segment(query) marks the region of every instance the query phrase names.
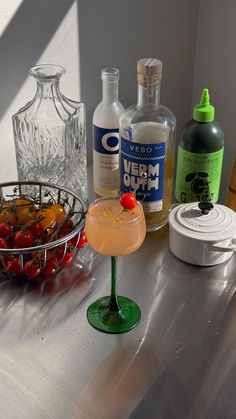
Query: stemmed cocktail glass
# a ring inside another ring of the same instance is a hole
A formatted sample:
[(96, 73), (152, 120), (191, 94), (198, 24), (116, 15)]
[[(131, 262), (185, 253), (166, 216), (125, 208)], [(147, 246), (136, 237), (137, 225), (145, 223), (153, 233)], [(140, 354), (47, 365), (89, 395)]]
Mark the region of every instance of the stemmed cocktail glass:
[(134, 208), (126, 209), (120, 204), (120, 198), (99, 198), (90, 205), (86, 219), (85, 229), (88, 241), (92, 248), (101, 254), (111, 256), (111, 295), (100, 298), (89, 306), (87, 313), (88, 320), (92, 326), (101, 331), (109, 333), (121, 333), (129, 331), (139, 323), (141, 316), (141, 312), (139, 306), (133, 301), (126, 297), (121, 296), (117, 296), (116, 287), (116, 273), (117, 257), (130, 254), (137, 250), (143, 242), (146, 234), (146, 226), (144, 214), (141, 204), (135, 200)]

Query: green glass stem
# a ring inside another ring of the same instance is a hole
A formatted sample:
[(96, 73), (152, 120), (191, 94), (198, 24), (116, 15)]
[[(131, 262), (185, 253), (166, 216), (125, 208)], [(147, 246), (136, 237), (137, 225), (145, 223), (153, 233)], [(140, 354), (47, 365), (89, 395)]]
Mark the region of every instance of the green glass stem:
[(120, 312), (120, 308), (117, 297), (116, 281), (117, 273), (117, 256), (111, 256), (111, 295), (109, 305), (109, 309), (112, 311)]
[(111, 256), (111, 295), (100, 298), (94, 302), (88, 307), (87, 316), (89, 323), (98, 330), (107, 333), (124, 333), (134, 328), (139, 323), (141, 316), (141, 311), (137, 304), (128, 298), (121, 296), (117, 296), (116, 285), (117, 256)]

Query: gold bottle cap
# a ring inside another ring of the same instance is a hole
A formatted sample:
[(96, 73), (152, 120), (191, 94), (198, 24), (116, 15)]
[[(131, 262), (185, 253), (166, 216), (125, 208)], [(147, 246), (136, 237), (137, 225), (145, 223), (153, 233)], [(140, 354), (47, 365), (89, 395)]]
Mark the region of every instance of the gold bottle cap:
[(156, 76), (157, 78), (161, 78), (162, 72), (162, 68), (163, 64), (159, 59), (153, 58), (143, 58), (145, 59), (140, 59), (137, 63), (137, 72), (140, 74), (148, 76)]

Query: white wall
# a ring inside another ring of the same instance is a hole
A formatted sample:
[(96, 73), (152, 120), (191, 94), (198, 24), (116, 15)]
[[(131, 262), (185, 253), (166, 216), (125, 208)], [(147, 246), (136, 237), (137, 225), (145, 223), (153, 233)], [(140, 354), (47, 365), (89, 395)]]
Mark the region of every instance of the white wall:
[(92, 162), (92, 132), (91, 128), (92, 116), (95, 107), (101, 99), (101, 83), (100, 74), (102, 67), (113, 66), (120, 69), (120, 99), (124, 106), (128, 106), (136, 102), (136, 63), (138, 59), (148, 57), (156, 57), (161, 59), (164, 63), (160, 102), (173, 110), (178, 120), (178, 126), (182, 126), (188, 117), (191, 104), (194, 62), (198, 9), (198, 1), (194, 0), (101, 0), (97, 1), (87, 0), (78, 0), (81, 74), (81, 96), (87, 107), (87, 133), (89, 162)]
[(208, 87), (211, 95), (211, 100), (215, 107), (216, 112), (215, 119), (222, 125), (225, 135), (225, 149), (221, 187), (220, 201), (224, 202), (226, 198), (228, 178), (233, 160), (236, 154), (236, 136), (235, 132), (236, 110), (236, 27), (235, 23), (236, 11), (236, 0), (200, 0), (200, 7), (198, 23), (198, 28), (195, 63), (193, 97), (193, 104), (198, 102), (202, 88)]
[(192, 104), (199, 100), (199, 95), (202, 87), (209, 87), (216, 110), (216, 117), (224, 128), (226, 144), (221, 199), (225, 198), (226, 184), (236, 145), (234, 134), (234, 126), (236, 103), (236, 75), (235, 30), (236, 0), (144, 0), (45, 0), (0, 0), (0, 7), (0, 139), (1, 143), (0, 164), (0, 181), (16, 178), (16, 171), (11, 116), (33, 96), (35, 88), (34, 83), (27, 75), (29, 68), (38, 63), (56, 63), (66, 66), (67, 73), (62, 80), (62, 89), (66, 96), (84, 101), (87, 107), (88, 153), (90, 163), (92, 159), (92, 146), (91, 123), (94, 108), (101, 99), (101, 87), (100, 72), (103, 67), (116, 65), (120, 70), (120, 98), (124, 105), (128, 106), (136, 101), (136, 61), (143, 57), (159, 57), (164, 63), (161, 102), (172, 109), (177, 117), (179, 130), (191, 114)]

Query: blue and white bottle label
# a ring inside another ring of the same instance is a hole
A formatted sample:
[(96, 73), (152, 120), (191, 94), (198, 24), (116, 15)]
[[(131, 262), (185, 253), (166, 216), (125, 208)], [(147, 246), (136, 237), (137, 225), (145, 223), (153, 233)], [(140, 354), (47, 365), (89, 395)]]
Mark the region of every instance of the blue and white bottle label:
[(103, 190), (118, 190), (119, 178), (119, 128), (102, 128), (95, 125), (93, 127), (93, 137), (94, 141), (93, 146), (93, 160), (94, 180), (94, 184), (95, 188)]
[(145, 172), (147, 174), (147, 178), (143, 180), (136, 193), (136, 197), (141, 202), (145, 212), (154, 212), (161, 211), (163, 207), (164, 179), (165, 157), (165, 142), (161, 142), (153, 144), (147, 144), (139, 143), (121, 138), (121, 159), (120, 163), (121, 187), (121, 192), (134, 191), (140, 181), (141, 172)]

